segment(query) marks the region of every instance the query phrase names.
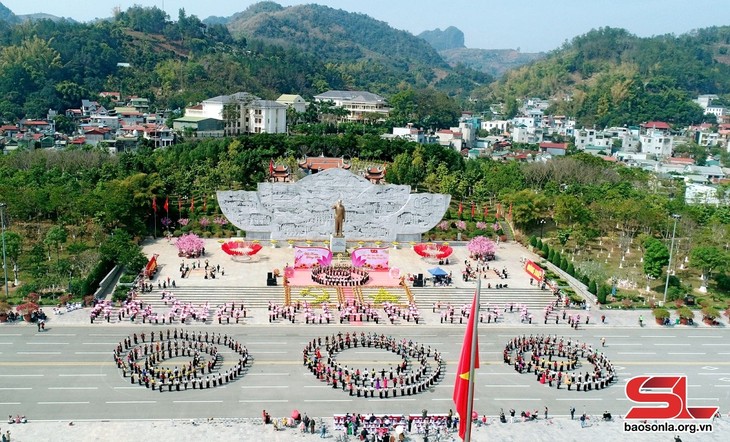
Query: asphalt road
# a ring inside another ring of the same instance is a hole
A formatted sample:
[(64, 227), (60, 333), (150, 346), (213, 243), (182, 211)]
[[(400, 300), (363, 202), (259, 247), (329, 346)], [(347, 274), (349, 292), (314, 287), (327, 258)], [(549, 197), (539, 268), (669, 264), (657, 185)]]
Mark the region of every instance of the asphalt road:
[[(249, 349), (253, 362), (247, 373), (236, 381), (215, 389), (160, 393), (129, 383), (113, 363), (112, 352), (118, 342), (130, 333), (164, 329), (160, 327), (114, 327), (64, 326), (37, 333), (35, 327), (0, 327), (0, 414), (22, 414), (38, 420), (201, 418), (210, 417), (259, 417), (263, 408), (275, 416), (288, 415), (293, 408), (317, 417), (349, 412), (368, 413), (419, 413), (423, 408), (432, 413), (444, 413), (453, 407), (452, 396), (455, 370), (463, 337), (463, 328), (441, 327), (377, 327), (377, 332), (399, 338), (406, 338), (441, 351), (447, 363), (445, 376), (435, 387), (419, 395), (384, 399), (352, 397), (317, 380), (303, 367), (301, 356), (305, 343), (314, 337), (340, 331), (369, 331), (368, 327), (306, 326), (273, 325), (237, 327), (234, 337)], [(606, 410), (618, 415), (624, 415), (631, 405), (624, 393), (624, 382), (633, 376), (656, 374), (687, 374), (689, 406), (716, 405), (726, 414), (730, 406), (730, 335), (727, 329), (688, 329), (608, 328), (576, 331), (563, 327), (480, 327), (480, 348), (481, 368), (478, 372), (475, 396), (475, 411), (496, 416), (500, 409), (539, 410), (541, 415), (547, 405), (551, 415), (566, 415), (572, 405), (580, 412), (599, 414)], [(605, 352), (617, 368), (620, 381), (604, 390), (583, 392), (560, 390), (536, 383), (534, 375), (516, 373), (513, 368), (502, 363), (502, 352), (505, 342), (516, 334), (537, 332), (554, 334), (600, 346), (600, 337), (606, 337)], [(342, 352), (338, 358), (366, 368), (385, 366), (395, 360), (390, 353), (360, 347)], [(232, 329), (207, 326), (197, 328), (190, 326), (188, 330), (231, 333)], [(222, 351), (226, 363), (233, 363), (233, 354)]]

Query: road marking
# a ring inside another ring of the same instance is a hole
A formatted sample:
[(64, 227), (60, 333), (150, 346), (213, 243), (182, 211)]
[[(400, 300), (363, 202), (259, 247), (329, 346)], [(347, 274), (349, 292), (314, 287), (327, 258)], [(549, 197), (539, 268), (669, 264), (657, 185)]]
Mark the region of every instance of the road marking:
[(1, 389), (0, 387), (0, 391), (11, 390), (11, 391), (16, 390), (30, 390), (33, 388), (31, 387), (2, 387)]
[(635, 355), (656, 355), (656, 352), (618, 352), (618, 354), (625, 354), (630, 355), (628, 354)]
[(691, 400), (693, 401), (697, 400), (698, 401), (719, 401), (719, 398), (698, 398), (692, 397)]
[(713, 338), (722, 339), (723, 337), (724, 336), (710, 335), (704, 335), (706, 336), (698, 335), (689, 335), (686, 337), (691, 338), (702, 338), (700, 339)]
[(730, 346), (730, 344), (718, 343), (709, 343), (704, 344), (700, 344), (703, 346)]
[(117, 341), (117, 343), (95, 342), (85, 342), (81, 344), (84, 345), (100, 345), (111, 346), (115, 346), (119, 344)]
[(270, 342), (262, 341), (259, 341), (255, 342), (246, 342), (246, 345), (285, 345), (288, 343), (286, 342)]
[(28, 342), (24, 345), (69, 345), (69, 343), (67, 342)]
[(254, 355), (255, 353), (256, 355), (260, 354), (286, 354), (290, 352), (284, 351), (255, 351)]
[(48, 387), (48, 390), (96, 390), (99, 388), (97, 387)]
[(258, 386), (241, 386), (242, 389), (266, 389), (285, 388), (291, 388), (287, 385), (265, 386), (260, 386), (256, 385)]
[(237, 402), (242, 403), (287, 403), (290, 401), (285, 399), (284, 400), (276, 399), (263, 399), (261, 400), (240, 400)]
[(714, 387), (730, 387), (730, 384), (721, 384), (719, 385), (714, 385)]
[(115, 386), (117, 387), (113, 387), (113, 389), (118, 390), (134, 389), (138, 389), (141, 387), (139, 386)]
[(102, 337), (124, 337), (129, 335), (123, 334), (116, 334), (102, 333), (99, 333), (95, 334), (90, 334), (87, 336)]
[(73, 337), (78, 335), (74, 334), (60, 333), (54, 333), (46, 335), (42, 334), (40, 334), (36, 335), (36, 337), (48, 336), (50, 337), (65, 336), (69, 336)]
[(354, 400), (350, 399), (313, 399), (309, 400), (305, 400), (302, 402), (315, 403), (338, 402), (351, 402)]
[(220, 400), (176, 400), (172, 402), (175, 403), (221, 403), (224, 401)]
[(485, 384), (484, 387), (493, 388), (528, 388), (531, 386), (527, 385), (508, 385), (498, 384), (500, 385), (492, 384)]
[(601, 401), (604, 399), (602, 398), (557, 398), (554, 400), (563, 401)]
[(18, 355), (59, 355), (62, 353), (60, 352), (17, 352)]
[(0, 402), (0, 405), (21, 405), (21, 403), (19, 402)]
[(707, 353), (701, 352), (670, 352), (667, 354), (672, 355), (704, 355)]
[[(540, 401), (543, 399), (539, 398), (494, 398), (491, 400), (496, 401)], [(448, 400), (452, 400), (450, 399), (445, 399)]]
[(331, 388), (331, 386), (325, 385), (305, 385), (304, 388)]
[(730, 373), (716, 373), (712, 372), (714, 373), (697, 373), (700, 375), (707, 375), (724, 376), (729, 376), (730, 374)]
[(59, 374), (59, 377), (103, 377), (107, 376), (107, 374)]
[(653, 345), (658, 346), (689, 346), (693, 344), (685, 343), (656, 343)]
[(46, 376), (43, 374), (0, 374), (0, 377), (41, 377)]
[(670, 335), (649, 335), (645, 336), (640, 336), (643, 338), (676, 338), (676, 336)]
[(592, 336), (595, 338), (599, 338), (603, 337), (608, 338), (629, 338), (632, 336), (624, 335), (596, 335)]
[(99, 351), (93, 352), (94, 351), (89, 351), (87, 352), (74, 352), (74, 354), (81, 355), (108, 355), (111, 353), (108, 351), (103, 352)]
[(153, 404), (157, 403), (157, 401), (107, 401), (106, 404)]
[(15, 343), (9, 342), (0, 342), (0, 345), (12, 345)]
[(20, 334), (0, 334), (0, 336), (9, 336), (18, 337), (22, 335)]
[(646, 344), (638, 343), (615, 343), (611, 342), (610, 345), (611, 347), (618, 346), (641, 346)]
[(90, 402), (86, 401), (88, 402), (37, 402), (38, 405), (70, 405), (85, 404), (89, 404)]
[[(247, 373), (246, 376), (288, 376), (291, 374), (289, 373)], [(254, 362), (254, 365), (258, 363)], [(258, 362), (259, 365), (262, 362)]]

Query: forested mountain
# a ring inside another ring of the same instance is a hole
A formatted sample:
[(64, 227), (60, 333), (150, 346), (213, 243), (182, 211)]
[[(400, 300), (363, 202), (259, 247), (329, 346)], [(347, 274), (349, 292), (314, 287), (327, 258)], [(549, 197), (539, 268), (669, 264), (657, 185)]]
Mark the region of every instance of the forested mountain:
[(639, 38), (622, 29), (602, 28), (577, 37), (544, 59), (510, 72), (496, 83), (475, 92), (475, 96), (503, 100), (513, 109), (514, 98), (527, 96), (552, 97), (565, 97), (551, 110), (558, 113), (576, 116), (581, 124), (603, 126), (634, 124), (656, 119), (680, 124), (696, 123), (704, 119), (701, 109), (689, 100), (700, 94), (730, 94), (730, 27), (713, 27), (678, 36), (668, 35), (646, 38)]
[(21, 21), (13, 12), (2, 3), (0, 1), (0, 22), (5, 22), (11, 24), (15, 24)]
[(386, 94), (396, 92), (405, 84), (416, 87), (434, 86), (456, 95), (464, 95), (478, 85), (490, 82), (492, 77), (469, 69), (453, 70), (429, 44), (407, 32), (391, 28), (388, 24), (365, 15), (313, 4), (288, 7), (284, 7), (272, 2), (262, 2), (252, 6), (242, 13), (234, 15), (227, 25), (233, 36), (277, 46), (311, 55), (322, 61), (345, 81), (345, 88), (359, 88), (366, 84), (370, 85), (370, 91)]
[(453, 48), (439, 51), (439, 54), (452, 66), (462, 65), (467, 67), (490, 75), (494, 77), (500, 77), (509, 71), (518, 68), (545, 57), (546, 53), (524, 53), (517, 50), (509, 49), (487, 49), (465, 48)]

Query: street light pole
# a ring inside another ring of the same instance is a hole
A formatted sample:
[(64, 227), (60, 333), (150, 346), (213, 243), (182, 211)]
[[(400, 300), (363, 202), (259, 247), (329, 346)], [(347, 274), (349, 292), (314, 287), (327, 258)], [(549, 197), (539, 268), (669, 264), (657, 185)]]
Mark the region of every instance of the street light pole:
[(6, 256), (5, 226), (5, 210), (8, 204), (4, 203), (0, 203), (0, 231), (2, 235), (2, 252), (4, 276), (5, 290), (5, 296), (9, 296), (8, 279)]
[(542, 241), (543, 237), (543, 229), (546, 222), (545, 219), (541, 219), (539, 223), (541, 228), (540, 234), (540, 238)]
[(677, 221), (682, 217), (676, 213), (671, 216), (674, 218), (674, 223), (670, 248), (669, 260), (668, 262), (667, 273), (663, 297), (663, 305), (667, 304), (666, 303), (670, 274), (673, 251), (676, 231)]

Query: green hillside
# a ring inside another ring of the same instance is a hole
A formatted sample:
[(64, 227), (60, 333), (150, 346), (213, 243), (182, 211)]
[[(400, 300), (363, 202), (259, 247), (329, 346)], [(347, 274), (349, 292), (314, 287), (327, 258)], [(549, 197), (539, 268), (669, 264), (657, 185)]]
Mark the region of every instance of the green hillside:
[(678, 36), (667, 35), (648, 38), (639, 38), (622, 29), (602, 28), (578, 37), (541, 60), (510, 72), (497, 82), (474, 93), (479, 97), (504, 100), (510, 104), (515, 97), (533, 96), (562, 98), (554, 107), (553, 111), (577, 116), (582, 124), (603, 126), (633, 124), (656, 119), (682, 124), (698, 122), (704, 119), (700, 108), (689, 101), (698, 94), (714, 93), (719, 95), (730, 93), (730, 58), (727, 53), (730, 46), (730, 27), (713, 27)]

